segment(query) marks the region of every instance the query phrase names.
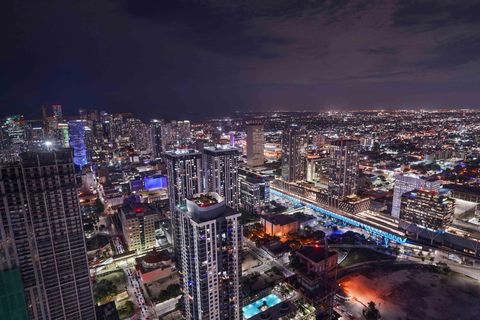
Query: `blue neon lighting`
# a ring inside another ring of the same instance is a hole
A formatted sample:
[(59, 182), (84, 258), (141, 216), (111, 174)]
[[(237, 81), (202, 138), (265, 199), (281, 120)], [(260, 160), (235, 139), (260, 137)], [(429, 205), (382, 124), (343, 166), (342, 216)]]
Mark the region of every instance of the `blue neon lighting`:
[(273, 189), (270, 189), (272, 193), (278, 196), (283, 197), (294, 203), (298, 203), (302, 204), (311, 209), (315, 211), (326, 215), (334, 219), (339, 220), (343, 222), (356, 227), (361, 228), (375, 235), (383, 238), (386, 245), (390, 241), (392, 241), (401, 244), (406, 243), (407, 238), (392, 234), (384, 231), (365, 224), (361, 222), (355, 220), (341, 215), (322, 208), (317, 206), (310, 203), (304, 203), (298, 199)]

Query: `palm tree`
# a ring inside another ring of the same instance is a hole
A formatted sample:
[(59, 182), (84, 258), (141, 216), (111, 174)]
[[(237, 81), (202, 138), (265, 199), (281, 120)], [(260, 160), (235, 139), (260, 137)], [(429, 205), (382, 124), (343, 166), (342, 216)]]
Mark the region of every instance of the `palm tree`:
[(377, 320), (381, 318), (379, 310), (376, 308), (376, 304), (372, 301), (371, 300), (368, 304), (367, 309), (366, 307), (363, 311), (363, 317), (367, 320)]

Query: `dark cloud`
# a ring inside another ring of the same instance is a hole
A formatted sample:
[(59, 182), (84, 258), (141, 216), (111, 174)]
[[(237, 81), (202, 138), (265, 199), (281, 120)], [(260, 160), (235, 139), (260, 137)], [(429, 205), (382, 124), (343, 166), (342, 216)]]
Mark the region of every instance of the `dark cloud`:
[(395, 13), (392, 21), (395, 26), (406, 27), (412, 26), (426, 28), (436, 28), (454, 25), (469, 24), (473, 24), (480, 25), (480, 2), (476, 0), (444, 0), (440, 1), (432, 0), (408, 0), (406, 1), (399, 1), (398, 9)]
[(475, 106), (480, 98), (480, 90), (474, 86), (479, 82), (480, 58), (480, 6), (478, 1), (408, 1), (222, 0), (135, 0), (109, 1), (87, 0), (72, 2), (60, 0), (28, 1), (3, 1), (0, 8), (0, 35), (3, 43), (0, 52), (0, 114), (22, 112), (28, 116), (37, 114), (41, 104), (62, 103), (72, 114), (78, 107), (96, 107), (112, 111), (136, 111), (144, 117), (163, 116), (178, 118), (207, 116), (239, 110), (293, 109), (308, 106), (317, 110), (331, 106), (358, 107), (374, 107), (393, 106), (397, 103), (421, 106), (444, 102)]

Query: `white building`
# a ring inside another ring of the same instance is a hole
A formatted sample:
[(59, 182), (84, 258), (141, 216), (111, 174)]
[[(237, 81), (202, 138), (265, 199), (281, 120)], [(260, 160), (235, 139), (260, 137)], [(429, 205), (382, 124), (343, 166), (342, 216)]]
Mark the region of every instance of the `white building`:
[(411, 173), (403, 173), (395, 176), (394, 192), (393, 197), (392, 210), (391, 215), (396, 218), (400, 218), (401, 199), (403, 194), (410, 191), (417, 189), (424, 189), (432, 191), (433, 190), (437, 191), (440, 189), (441, 185), (439, 181), (433, 178), (429, 177), (421, 177), (415, 174)]
[(242, 237), (239, 221), (240, 213), (225, 205), (224, 198), (215, 193), (203, 193), (195, 195), (186, 201), (186, 205), (177, 208), (181, 221), (181, 247), (182, 279), (184, 298), (185, 318), (196, 320), (204, 319), (213, 320), (241, 320), (241, 305), (239, 280), (241, 276), (241, 263), (239, 258), (242, 245), (241, 241)]

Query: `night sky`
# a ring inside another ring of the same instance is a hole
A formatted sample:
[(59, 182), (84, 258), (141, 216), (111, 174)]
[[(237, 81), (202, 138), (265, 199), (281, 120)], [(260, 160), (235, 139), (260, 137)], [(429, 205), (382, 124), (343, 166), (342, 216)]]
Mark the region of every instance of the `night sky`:
[(68, 114), (76, 113), (79, 107), (96, 108), (114, 112), (132, 111), (142, 117), (195, 118), (229, 113), (235, 110), (320, 110), (372, 108), (475, 107), (480, 105), (480, 1), (372, 1), (230, 0), (208, 1), (158, 0), (107, 1), (98, 0), (60, 1), (38, 0), (32, 1), (8, 0), (1, 2), (0, 11), (1, 36), (0, 61), (0, 114), (23, 113), (28, 117), (40, 115), (41, 104), (61, 103)]

